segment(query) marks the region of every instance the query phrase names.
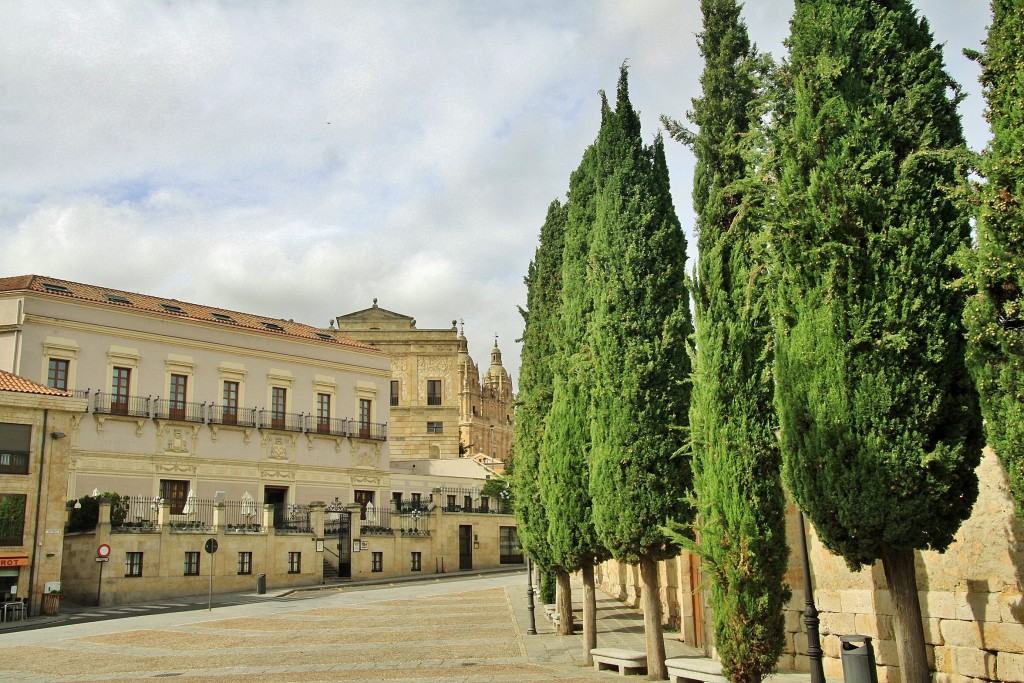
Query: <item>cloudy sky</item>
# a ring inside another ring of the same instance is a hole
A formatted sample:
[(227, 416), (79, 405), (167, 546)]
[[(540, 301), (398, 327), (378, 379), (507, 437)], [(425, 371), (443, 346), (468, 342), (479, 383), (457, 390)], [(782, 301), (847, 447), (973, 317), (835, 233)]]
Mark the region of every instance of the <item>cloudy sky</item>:
[[(0, 1), (0, 276), (34, 273), (325, 326), (332, 317), (367, 307), (376, 296), (380, 306), (417, 318), (419, 327), (446, 327), (463, 318), (472, 355), (485, 368), (496, 333), (512, 376), (517, 372), (525, 275), (549, 201), (566, 193), (569, 175), (598, 131), (600, 89), (614, 92), (620, 63), (629, 59), (631, 98), (649, 139), (657, 132), (660, 113), (682, 118), (699, 88), (700, 61), (693, 36), (700, 28), (697, 0), (584, 0), (292, 2), (192, 1), (50, 2)], [(970, 146), (979, 150), (988, 140), (976, 65), (961, 56), (962, 47), (979, 47), (990, 16), (988, 0), (919, 0), (916, 4), (946, 48), (946, 63), (970, 97), (961, 107)], [(757, 45), (780, 55), (793, 4), (774, 0), (749, 0), (744, 14)], [(676, 209), (690, 234), (692, 154), (670, 141), (668, 151)]]

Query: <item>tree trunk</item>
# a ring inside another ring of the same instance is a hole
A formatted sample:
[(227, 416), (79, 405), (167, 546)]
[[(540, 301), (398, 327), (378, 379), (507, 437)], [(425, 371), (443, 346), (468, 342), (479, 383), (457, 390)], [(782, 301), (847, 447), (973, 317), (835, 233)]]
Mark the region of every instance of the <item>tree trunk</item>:
[(597, 647), (597, 624), (594, 567), (592, 562), (585, 562), (581, 568), (583, 583), (583, 628), (584, 664), (588, 667), (592, 667), (593, 663), (591, 650)]
[(894, 628), (902, 683), (929, 683), (930, 675), (927, 660), (922, 618), (916, 579), (914, 560), (914, 551), (910, 549), (898, 549), (887, 546), (882, 546), (882, 563), (894, 612)]
[(659, 583), (657, 562), (649, 556), (643, 554), (640, 559), (640, 567), (641, 579), (643, 584), (641, 594), (641, 607), (643, 612), (646, 641), (646, 649), (648, 669), (647, 680), (668, 680), (667, 669), (665, 662), (665, 648), (663, 636)]
[(570, 574), (565, 570), (560, 568), (556, 570), (557, 591), (556, 598), (556, 604), (559, 621), (557, 633), (560, 635), (573, 635), (572, 601), (570, 581)]

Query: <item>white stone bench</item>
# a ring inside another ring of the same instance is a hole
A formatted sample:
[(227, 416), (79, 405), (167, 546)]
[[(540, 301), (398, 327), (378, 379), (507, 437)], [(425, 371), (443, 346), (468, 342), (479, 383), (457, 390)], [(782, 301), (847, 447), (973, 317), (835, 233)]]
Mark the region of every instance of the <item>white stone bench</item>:
[(672, 683), (686, 683), (694, 681), (699, 681), (703, 683), (729, 683), (727, 679), (723, 676), (720, 662), (701, 657), (678, 657), (667, 659), (665, 663), (669, 678)]
[(599, 671), (613, 669), (617, 670), (622, 675), (633, 673), (642, 674), (647, 672), (647, 657), (645, 653), (615, 648), (593, 648), (591, 652), (595, 669)]

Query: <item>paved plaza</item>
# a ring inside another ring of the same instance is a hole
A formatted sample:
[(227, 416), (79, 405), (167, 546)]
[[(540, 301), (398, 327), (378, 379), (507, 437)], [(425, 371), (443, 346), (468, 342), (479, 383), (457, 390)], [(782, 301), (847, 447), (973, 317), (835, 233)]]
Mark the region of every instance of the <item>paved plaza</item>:
[[(0, 630), (0, 681), (48, 682), (53, 681), (132, 681), (165, 677), (181, 683), (204, 682), (227, 683), (351, 681), (457, 681), (461, 682), (610, 681), (619, 676), (583, 667), (581, 636), (557, 637), (539, 607), (536, 612), (537, 635), (529, 635), (525, 572), (443, 578), (375, 586), (344, 586), (221, 607), (89, 621), (78, 616), (47, 628)], [(600, 646), (643, 650), (644, 639), (641, 614), (599, 594)], [(666, 644), (669, 657), (696, 653), (669, 633)]]

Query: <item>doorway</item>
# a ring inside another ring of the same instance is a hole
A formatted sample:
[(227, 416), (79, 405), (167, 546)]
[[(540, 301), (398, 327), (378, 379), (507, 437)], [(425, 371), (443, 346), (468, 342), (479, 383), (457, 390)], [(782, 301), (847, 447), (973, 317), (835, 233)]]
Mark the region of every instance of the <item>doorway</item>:
[(459, 525), (459, 570), (471, 570), (473, 567), (472, 559), (473, 541), (473, 529), (472, 525)]
[(269, 486), (265, 486), (264, 491), (264, 503), (274, 505), (273, 523), (275, 528), (279, 528), (283, 525), (288, 491), (288, 487)]

